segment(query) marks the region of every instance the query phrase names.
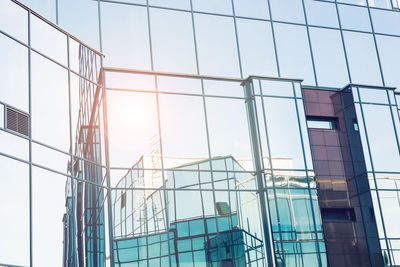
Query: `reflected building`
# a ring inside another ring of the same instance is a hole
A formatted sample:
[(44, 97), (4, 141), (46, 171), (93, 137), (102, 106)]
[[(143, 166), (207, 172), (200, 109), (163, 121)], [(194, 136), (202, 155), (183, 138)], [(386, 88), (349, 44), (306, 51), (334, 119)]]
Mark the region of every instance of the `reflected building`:
[(400, 22), (399, 1), (395, 0), (242, 0), (41, 0), (1, 0), (0, 5), (0, 223), (0, 266), (137, 267), (257, 266), (286, 267), (400, 267), (400, 118), (399, 70)]

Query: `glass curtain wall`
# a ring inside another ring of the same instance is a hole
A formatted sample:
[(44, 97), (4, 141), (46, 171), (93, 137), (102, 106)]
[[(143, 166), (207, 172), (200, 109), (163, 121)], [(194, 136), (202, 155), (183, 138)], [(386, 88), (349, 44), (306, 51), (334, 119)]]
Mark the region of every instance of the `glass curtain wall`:
[(92, 46), (107, 54), (104, 66), (184, 73), (227, 76), (245, 78), (249, 75), (262, 75), (284, 77), (292, 77), (304, 79), (303, 85), (312, 87), (341, 89), (349, 82), (363, 84), (394, 86), (398, 87), (400, 83), (396, 70), (400, 67), (400, 55), (396, 52), (400, 42), (400, 33), (399, 29), (400, 13), (395, 0), (343, 0), (339, 1), (325, 0), (296, 0), (291, 2), (274, 0), (257, 0), (250, 4), (244, 0), (224, 0), (219, 2), (211, 1), (187, 0), (162, 1), (158, 0), (122, 0), (118, 1), (100, 0), (95, 1), (83, 0), (45, 0), (41, 1), (21, 0), (24, 4), (32, 7), (44, 16), (55, 22)]
[[(0, 1), (0, 10), (0, 168), (2, 172), (0, 176), (0, 210), (2, 217), (0, 224), (0, 265), (11, 266), (61, 266), (67, 262), (71, 265), (75, 265), (68, 255), (76, 253), (76, 206), (74, 202), (75, 193), (73, 187), (78, 179), (82, 184), (85, 177), (75, 177), (71, 167), (76, 160), (74, 144), (79, 135), (75, 132), (80, 114), (86, 113), (83, 109), (79, 110), (80, 103), (94, 100), (80, 98), (80, 90), (88, 91), (83, 85), (95, 87), (101, 65), (102, 54), (90, 48), (76, 38), (42, 17), (38, 14), (15, 1)], [(88, 240), (100, 239), (105, 237), (94, 237), (89, 226), (86, 230)], [(100, 165), (100, 155), (89, 159)], [(90, 190), (99, 192), (99, 189), (87, 189), (87, 196)], [(82, 157), (82, 165), (88, 164)], [(86, 218), (91, 215), (86, 212)], [(91, 56), (84, 57), (85, 53)]]
[[(167, 74), (105, 68), (107, 100), (107, 119), (109, 123), (110, 161), (112, 192), (114, 249), (114, 263), (118, 266), (250, 266), (256, 264), (263, 266), (271, 261), (280, 266), (327, 266), (325, 248), (303, 104), (299, 81), (272, 79), (250, 79), (241, 86), (242, 80), (189, 75)], [(257, 91), (248, 91), (254, 83)], [(258, 146), (263, 147), (259, 154), (255, 151)], [(133, 167), (123, 167), (129, 164)]]
[[(247, 108), (252, 132), (253, 152), (259, 154), (260, 162), (256, 163), (257, 167), (256, 171), (262, 178), (258, 186), (263, 189), (262, 197), (267, 198), (274, 250), (276, 254), (276, 259), (278, 266), (327, 266), (326, 252), (319, 208), (308, 134), (305, 117), (300, 81), (283, 81), (258, 78), (249, 78), (245, 84), (246, 94), (249, 100)], [(256, 154), (254, 161), (258, 160)]]

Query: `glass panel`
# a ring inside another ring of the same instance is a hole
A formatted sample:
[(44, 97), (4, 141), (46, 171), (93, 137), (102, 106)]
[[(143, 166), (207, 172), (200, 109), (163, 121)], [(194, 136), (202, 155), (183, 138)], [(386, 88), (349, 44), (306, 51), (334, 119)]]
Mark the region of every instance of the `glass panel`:
[(373, 39), (372, 35), (368, 34), (359, 33), (351, 32), (343, 32), (348, 58), (350, 71), (353, 83), (376, 85), (381, 85), (382, 83), (380, 75), (380, 71)]
[[(201, 95), (202, 93), (202, 87), (201, 80), (197, 79), (182, 78), (178, 78), (165, 76), (158, 76), (157, 79), (158, 92), (174, 92), (190, 94), (196, 94)], [(204, 81), (204, 83), (208, 82), (209, 81)]]
[(270, 22), (266, 22), (251, 20), (237, 19), (237, 26), (239, 42), (240, 53), (243, 72), (243, 76), (246, 77), (250, 75), (277, 76), (277, 69), (272, 34)]
[(0, 130), (0, 142), (1, 152), (18, 158), (24, 160), (28, 161), (29, 159), (29, 144), (28, 140), (25, 139), (13, 134)]
[(52, 0), (43, 0), (39, 1), (35, 0), (21, 0), (20, 2), (24, 4), (32, 9), (36, 12), (48, 19), (54, 22), (55, 22), (56, 18), (56, 1)]
[(139, 90), (152, 91), (156, 91), (155, 84), (155, 77), (152, 75), (147, 75), (135, 74), (115, 72), (106, 72), (106, 88), (127, 89)]
[(340, 16), (341, 24), (344, 29), (349, 29), (353, 30), (366, 31), (371, 32), (371, 28), (369, 16), (367, 8), (347, 5), (338, 5), (339, 12)]
[(294, 100), (277, 98), (264, 97), (265, 110), (268, 130), (268, 134), (270, 145), (272, 158), (280, 159), (282, 161), (286, 161), (289, 169), (305, 169), (302, 147), (298, 125), (297, 113)]
[(3, 35), (0, 35), (0, 56), (2, 63), (0, 66), (0, 101), (4, 102), (10, 105), (27, 112), (29, 111), (28, 69), (28, 50), (23, 46)]
[[(145, 155), (151, 155), (156, 159), (160, 160), (160, 143), (158, 131), (158, 121), (156, 99), (155, 94), (148, 94), (129, 92), (107, 91), (107, 102), (109, 130), (110, 158), (111, 166), (120, 166), (129, 167), (138, 162), (141, 157)], [(156, 164), (153, 166), (148, 166), (148, 168), (158, 168), (162, 165)]]
[(70, 160), (70, 156), (45, 147), (44, 146), (33, 143), (32, 146), (32, 162), (59, 172), (61, 173), (65, 173), (68, 165), (68, 161)]
[(49, 24), (41, 20), (35, 16), (31, 16), (31, 43), (32, 47), (36, 49), (40, 52), (54, 60), (66, 66), (67, 64), (67, 39), (66, 35), (60, 32), (54, 28)]
[(306, 8), (308, 24), (313, 25), (324, 26), (331, 27), (338, 27), (338, 22), (336, 8), (335, 4), (326, 2), (310, 0), (306, 0), (304, 3)]
[(359, 5), (365, 6), (366, 5), (366, 1), (364, 0), (338, 0), (338, 2), (342, 3), (346, 3), (350, 4)]
[(196, 11), (208, 12), (212, 13), (225, 14), (231, 15), (232, 13), (232, 1), (230, 0), (222, 0), (218, 1), (210, 0), (193, 0), (193, 9)]
[[(378, 7), (383, 8), (392, 9), (392, 6), (391, 1), (395, 2), (398, 0), (368, 0), (368, 3), (370, 7)], [(395, 3), (393, 3), (393, 4), (395, 8)], [(370, 10), (373, 11), (373, 9)]]
[(54, 146), (67, 152), (70, 146), (69, 133), (69, 111), (68, 92), (68, 81), (67, 70), (64, 69), (35, 53), (32, 56), (32, 130), (32, 135), (33, 139), (37, 140), (49, 145)]
[[(293, 86), (291, 82), (285, 82), (270, 80), (260, 80), (261, 82), (261, 87), (262, 95), (280, 96), (293, 97), (294, 97), (294, 95)], [(257, 79), (254, 83), (258, 83)]]
[(375, 171), (400, 171), (400, 164), (399, 166), (400, 158), (399, 151), (396, 140), (393, 123), (390, 113), (390, 109), (386, 106), (366, 105), (362, 105), (365, 118), (366, 128)]
[(356, 122), (358, 125), (359, 126), (355, 127), (356, 132), (357, 130), (359, 131), (362, 145), (363, 154), (365, 161), (367, 171), (372, 171), (371, 162), (371, 160), (368, 149), (366, 133), (365, 134), (364, 122), (362, 118), (360, 104), (355, 104), (355, 108), (357, 116), (357, 122)]
[[(166, 157), (178, 157), (178, 159), (187, 160), (193, 160), (208, 159), (207, 139), (206, 136), (203, 103), (202, 98), (198, 97), (166, 95), (160, 95), (160, 108), (163, 155)], [(171, 167), (169, 162), (164, 158), (164, 167)]]
[(331, 120), (316, 120), (308, 119), (307, 122), (307, 124), (309, 128), (326, 129), (336, 129), (336, 122)]
[(40, 266), (58, 266), (62, 265), (63, 245), (63, 224), (62, 220), (65, 212), (65, 190), (66, 178), (63, 176), (34, 167), (33, 166), (32, 181), (32, 226), (33, 242), (32, 246), (33, 252), (33, 264)]
[(393, 27), (394, 25), (398, 25), (400, 22), (400, 13), (398, 12), (388, 11), (376, 9), (371, 9), (371, 16), (373, 23), (375, 32), (380, 33), (387, 34), (400, 35), (400, 29), (397, 28), (399, 27)]
[(0, 29), (6, 33), (16, 38), (25, 43), (27, 43), (28, 29), (28, 22), (27, 11), (11, 1), (0, 1)]
[(400, 46), (400, 38), (396, 37), (384, 36), (380, 35), (376, 35), (377, 44), (384, 77), (386, 86), (392, 86), (400, 88), (400, 76), (398, 75), (396, 70), (400, 67), (400, 53), (398, 53), (398, 49)]
[(304, 16), (303, 5), (301, 0), (296, 0), (292, 1), (288, 0), (270, 0), (271, 10), (271, 16), (273, 20), (278, 21), (282, 21), (300, 23), (305, 23)]
[(232, 18), (216, 16), (212, 16), (199, 14), (195, 14), (196, 39), (197, 39), (200, 74), (219, 76), (240, 77), (238, 58), (234, 25)]
[(269, 18), (268, 1), (260, 0), (252, 0), (251, 4), (246, 0), (234, 0), (235, 15), (238, 16), (256, 18)]
[(361, 100), (361, 102), (378, 103), (385, 104), (389, 104), (388, 101), (388, 96), (386, 90), (379, 89), (375, 89), (363, 88), (359, 87), (359, 92)]
[(181, 73), (196, 73), (196, 62), (194, 46), (192, 22), (190, 13), (184, 12), (165, 10), (152, 8), (150, 11), (151, 27), (154, 67), (156, 70)]
[(348, 82), (348, 76), (346, 63), (340, 32), (335, 30), (315, 28), (310, 27), (310, 34), (317, 77), (319, 86), (344, 87)]
[(149, 5), (159, 6), (173, 8), (189, 10), (191, 9), (190, 2), (190, 0), (171, 0), (167, 1), (163, 0), (149, 0)]
[(2, 104), (0, 104), (0, 128), (4, 128), (4, 113), (5, 115), (4, 110), (4, 105)]
[[(206, 105), (208, 117), (208, 125), (210, 140), (210, 148), (212, 157), (227, 157), (225, 156), (233, 157), (233, 160), (240, 161), (240, 160), (251, 161), (251, 151), (245, 106), (244, 100), (223, 99), (215, 98), (206, 98)], [(247, 170), (253, 170), (252, 166), (243, 166), (244, 168), (250, 167), (252, 168)]]
[(102, 2), (101, 5), (102, 43), (103, 47), (103, 51), (107, 56), (104, 61), (105, 66), (126, 68), (148, 70), (151, 68), (150, 61), (150, 49), (149, 40), (147, 11), (145, 7), (107, 3)]
[(398, 227), (398, 223), (400, 219), (400, 210), (399, 199), (400, 201), (399, 195), (397, 191), (379, 191), (379, 196), (381, 204), (382, 211), (382, 215), (384, 219), (386, 234), (388, 238), (400, 238), (400, 228)]
[[(0, 222), (0, 258), (2, 264), (28, 266), (30, 261), (29, 256), (30, 245), (29, 238), (29, 220), (30, 215), (29, 208), (29, 172), (28, 165), (22, 163), (2, 156), (0, 156), (0, 168), (2, 173), (0, 179), (0, 213), (2, 214)], [(62, 228), (59, 217), (57, 223), (58, 228)], [(4, 146), (1, 145), (2, 151)], [(0, 140), (4, 140), (1, 136)], [(64, 206), (61, 204), (61, 208)]]
[(282, 77), (304, 79), (304, 85), (315, 85), (312, 61), (311, 63), (310, 49), (307, 36), (306, 28), (302, 26), (275, 23), (274, 25), (278, 56), (278, 60), (280, 67)]

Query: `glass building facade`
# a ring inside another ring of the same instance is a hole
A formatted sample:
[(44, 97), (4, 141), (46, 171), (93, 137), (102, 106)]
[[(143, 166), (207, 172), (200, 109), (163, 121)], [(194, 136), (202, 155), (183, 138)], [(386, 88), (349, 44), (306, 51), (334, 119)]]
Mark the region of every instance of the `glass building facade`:
[(0, 8), (0, 266), (221, 266), (321, 267), (330, 266), (400, 266), (400, 231), (398, 226), (400, 207), (400, 93), (400, 52), (400, 2), (396, 0), (171, 0), (1, 0)]

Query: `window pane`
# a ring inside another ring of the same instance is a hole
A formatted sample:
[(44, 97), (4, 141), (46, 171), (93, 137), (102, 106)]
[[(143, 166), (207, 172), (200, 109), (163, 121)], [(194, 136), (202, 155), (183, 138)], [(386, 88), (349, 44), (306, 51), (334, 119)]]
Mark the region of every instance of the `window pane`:
[(68, 80), (67, 71), (54, 63), (33, 52), (32, 57), (32, 135), (33, 139), (37, 140), (49, 145), (68, 151), (70, 146), (69, 131), (69, 113)]
[(98, 13), (98, 3), (95, 1), (67, 0), (58, 0), (58, 17), (59, 22), (58, 23), (61, 27), (92, 47), (99, 50), (99, 36)]
[(169, 72), (187, 73), (196, 74), (196, 62), (194, 46), (192, 22), (190, 13), (184, 12), (166, 10), (151, 8), (150, 13), (151, 25), (152, 43), (154, 62), (154, 68), (157, 70)]
[(278, 56), (278, 60), (282, 77), (304, 79), (304, 85), (315, 85), (312, 63), (311, 60), (309, 43), (308, 42), (306, 28), (302, 26), (274, 23), (275, 34), (276, 38)]
[(29, 106), (28, 75), (28, 50), (23, 46), (3, 35), (0, 35), (0, 56), (2, 64), (0, 64), (0, 101), (4, 102), (10, 105), (27, 112), (29, 111)]
[[(129, 92), (107, 91), (107, 98), (108, 119), (109, 127), (110, 161), (112, 166), (120, 166), (129, 167), (136, 163), (142, 155), (149, 155), (153, 152), (158, 151), (158, 157), (160, 152), (159, 142), (157, 109), (156, 102), (156, 98), (155, 94), (150, 94)], [(154, 168), (161, 167), (161, 165), (148, 166)]]
[(305, 169), (304, 162), (303, 153), (298, 124), (297, 114), (294, 100), (292, 99), (275, 98), (269, 97), (264, 97), (264, 101), (266, 116), (268, 130), (268, 134), (271, 151), (271, 158), (281, 158), (286, 161), (288, 161), (288, 168), (297, 169)]
[(396, 142), (394, 128), (389, 107), (385, 106), (367, 105), (365, 104), (362, 106), (365, 117), (365, 121), (368, 139), (375, 171), (400, 171), (400, 160), (399, 149)]
[(231, 0), (221, 0), (217, 1), (211, 0), (193, 0), (193, 9), (196, 11), (200, 11), (214, 13), (223, 14), (227, 14), (231, 15), (232, 13), (232, 4)]
[(67, 39), (66, 35), (60, 32), (51, 26), (47, 23), (41, 20), (35, 16), (31, 16), (31, 43), (32, 47), (36, 49), (40, 52), (54, 60), (66, 66), (67, 64)]
[(330, 3), (319, 1), (311, 0), (307, 0), (305, 1), (304, 1), (306, 9), (308, 23), (311, 25), (325, 26), (332, 27), (338, 27), (338, 21), (337, 16), (336, 7), (334, 3)]
[(243, 76), (246, 77), (250, 75), (277, 76), (277, 69), (272, 34), (270, 22), (241, 19), (237, 19), (237, 26), (239, 41), (239, 45), (241, 60), (243, 71)]
[(344, 32), (344, 37), (351, 75), (353, 84), (354, 83), (376, 85), (380, 85), (382, 84), (376, 52), (372, 35), (368, 34), (359, 33), (351, 32)]
[(377, 44), (381, 62), (382, 66), (382, 69), (385, 81), (385, 86), (392, 86), (400, 88), (400, 76), (397, 71), (400, 67), (400, 53), (397, 52), (400, 46), (400, 38), (387, 36), (376, 35)]
[(174, 8), (181, 9), (189, 10), (191, 9), (190, 4), (190, 0), (171, 0), (167, 1), (163, 0), (149, 0), (149, 5), (157, 6)]
[(43, 0), (39, 1), (35, 0), (21, 0), (19, 1), (32, 9), (36, 12), (48, 19), (54, 22), (55, 22), (56, 18), (56, 1), (52, 0)]
[(4, 110), (4, 105), (2, 104), (0, 104), (0, 128), (4, 128), (4, 113), (5, 115)]
[(62, 221), (65, 210), (65, 188), (66, 178), (63, 176), (34, 167), (33, 166), (32, 181), (32, 196), (33, 242), (32, 246), (33, 252), (33, 264), (39, 266), (58, 266), (62, 265), (63, 246), (63, 225)]
[(307, 119), (307, 122), (308, 128), (326, 129), (335, 129), (337, 128), (336, 123), (336, 121), (332, 120), (321, 120), (311, 119)]
[[(160, 95), (160, 109), (163, 153), (165, 157), (176, 157), (204, 159), (208, 157), (208, 153), (203, 104), (202, 98), (200, 97), (181, 96), (171, 95)], [(167, 164), (163, 167), (167, 167), (168, 163), (169, 162), (163, 161)]]
[(232, 156), (236, 160), (251, 160), (251, 150), (248, 129), (246, 112), (244, 100), (225, 99), (217, 98), (206, 98), (206, 104), (210, 139), (211, 153), (212, 157), (219, 156)]
[(303, 5), (301, 0), (270, 0), (271, 10), (271, 16), (273, 20), (300, 23), (305, 23), (304, 16)]
[(250, 5), (248, 1), (249, 0), (234, 0), (235, 15), (238, 16), (246, 17), (259, 18), (269, 18), (268, 1), (260, 0), (252, 0)]
[(310, 28), (310, 34), (316, 71), (319, 86), (344, 87), (348, 82), (348, 76), (346, 63), (343, 48), (340, 32), (335, 30), (322, 29), (318, 28)]
[(400, 12), (387, 11), (383, 10), (375, 9), (371, 9), (371, 15), (374, 27), (374, 31), (378, 33), (400, 35), (400, 31), (399, 27), (395, 27), (394, 25), (399, 25), (400, 21)]
[(233, 20), (234, 19), (226, 17), (214, 16), (195, 14), (196, 39), (197, 39), (199, 61), (200, 73), (206, 75), (221, 76), (240, 77), (236, 41)]
[(28, 29), (28, 22), (27, 11), (11, 1), (0, 1), (0, 29), (10, 35), (18, 39), (23, 42), (27, 43)]
[(107, 56), (104, 62), (104, 66), (138, 69), (150, 69), (150, 56), (149, 39), (147, 21), (147, 11), (145, 7), (117, 4), (104, 3), (101, 3), (102, 37), (103, 51)]
[(341, 24), (344, 29), (347, 29), (363, 31), (371, 31), (370, 19), (369, 18), (368, 9), (363, 7), (359, 7), (346, 5), (338, 5), (339, 12), (340, 14)]
[[(29, 266), (29, 218), (30, 214), (29, 209), (29, 172), (28, 165), (22, 163), (2, 156), (0, 156), (0, 168), (2, 172), (0, 179), (0, 213), (2, 214), (0, 222), (0, 255), (1, 263), (5, 264)], [(63, 226), (59, 225), (60, 229)]]

